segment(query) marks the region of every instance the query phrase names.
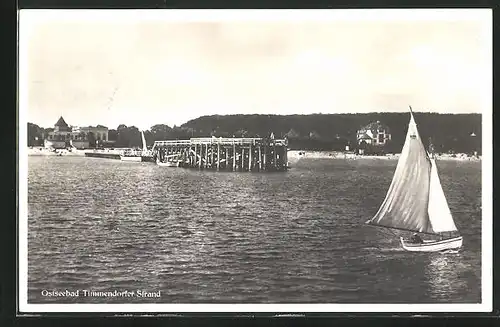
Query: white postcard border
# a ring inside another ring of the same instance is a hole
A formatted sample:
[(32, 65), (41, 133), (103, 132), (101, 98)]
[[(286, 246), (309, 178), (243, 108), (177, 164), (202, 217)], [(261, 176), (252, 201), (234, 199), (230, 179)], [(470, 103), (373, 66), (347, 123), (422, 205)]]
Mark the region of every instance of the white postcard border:
[[(175, 21), (205, 21), (252, 20), (265, 21), (288, 20), (364, 20), (438, 20), (481, 19), (485, 21), (485, 27), (492, 36), (492, 9), (350, 9), (343, 10), (140, 10), (140, 14), (135, 10), (22, 10), (18, 17), (18, 23), (23, 16), (23, 25), (19, 24), (19, 59), (18, 158), (19, 198), (18, 209), (18, 276), (19, 296), (18, 309), (20, 313), (63, 312), (253, 312), (398, 312), (406, 313), (425, 312), (492, 312), (492, 302), (493, 245), (492, 210), (492, 175), (493, 171), (492, 158), (492, 74), (487, 77), (490, 88), (485, 88), (484, 106), (488, 111), (482, 113), (483, 119), (482, 142), (483, 146), (482, 163), (482, 245), (481, 304), (475, 304), (28, 304), (28, 241), (27, 237), (28, 225), (28, 189), (27, 118), (28, 94), (27, 62), (29, 23), (59, 19), (68, 20), (81, 19), (92, 11), (92, 18), (85, 17), (85, 21), (96, 20), (117, 21), (140, 17), (146, 19), (157, 19)], [(485, 55), (485, 61), (492, 72), (492, 44), (491, 51)]]

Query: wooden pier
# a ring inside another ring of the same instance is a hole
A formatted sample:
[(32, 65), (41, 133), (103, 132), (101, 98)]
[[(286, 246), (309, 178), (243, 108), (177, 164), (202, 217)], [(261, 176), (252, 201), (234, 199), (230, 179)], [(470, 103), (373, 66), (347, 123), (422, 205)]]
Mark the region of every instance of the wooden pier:
[(285, 171), (288, 169), (287, 146), (287, 140), (282, 140), (266, 138), (220, 138), (213, 137), (209, 138), (192, 138), (188, 140), (178, 140), (156, 141), (153, 146), (152, 150), (154, 159), (163, 162), (168, 162), (177, 163), (179, 167), (183, 167), (223, 171), (253, 171), (257, 172), (280, 171)]

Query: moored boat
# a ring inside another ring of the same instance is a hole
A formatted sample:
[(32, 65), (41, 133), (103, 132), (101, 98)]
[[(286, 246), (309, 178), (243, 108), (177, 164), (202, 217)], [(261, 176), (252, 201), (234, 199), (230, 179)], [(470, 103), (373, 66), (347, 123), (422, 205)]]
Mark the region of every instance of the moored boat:
[(131, 155), (121, 155), (120, 158), (120, 160), (130, 162), (142, 162), (142, 158), (139, 154), (139, 156)]
[(154, 164), (155, 160), (152, 151), (148, 150), (146, 141), (145, 136), (143, 131), (141, 131), (142, 145), (143, 146), (142, 149), (141, 156), (142, 162), (153, 162)]
[(138, 149), (128, 149), (124, 151), (124, 152), (120, 154), (120, 159), (123, 161), (133, 162), (137, 162), (150, 161), (146, 159), (152, 156), (147, 149), (146, 141), (145, 138), (144, 133), (142, 130), (141, 132), (142, 150)]
[(122, 161), (133, 162), (142, 162), (141, 152), (140, 150), (128, 149), (127, 149), (120, 154), (120, 158)]
[(179, 162), (175, 161), (170, 161), (162, 162), (158, 160), (157, 160), (156, 164), (159, 166), (166, 167), (179, 167)]

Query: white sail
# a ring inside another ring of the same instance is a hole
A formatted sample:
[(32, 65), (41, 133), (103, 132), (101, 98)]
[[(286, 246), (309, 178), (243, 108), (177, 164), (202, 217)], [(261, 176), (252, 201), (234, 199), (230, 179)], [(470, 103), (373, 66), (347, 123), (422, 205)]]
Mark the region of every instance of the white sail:
[(419, 134), (412, 113), (406, 138), (392, 181), (386, 196), (381, 206), (375, 216), (366, 223), (375, 225), (424, 233), (434, 233), (428, 215), (429, 191), (431, 167), (430, 161)]
[(450, 232), (457, 231), (457, 228), (455, 224), (446, 199), (438, 174), (437, 166), (434, 159), (431, 159), (431, 165), (430, 187), (429, 196), (428, 213), (432, 228), (435, 233)]
[(141, 131), (142, 143), (143, 149), (141, 149), (145, 152), (147, 151), (147, 147), (145, 138), (144, 133), (145, 132)]

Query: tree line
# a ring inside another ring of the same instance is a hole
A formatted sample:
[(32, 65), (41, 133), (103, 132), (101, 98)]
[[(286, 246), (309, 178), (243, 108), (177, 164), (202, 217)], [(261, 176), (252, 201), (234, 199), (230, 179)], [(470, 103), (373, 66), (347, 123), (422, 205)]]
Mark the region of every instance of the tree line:
[[(188, 139), (194, 137), (268, 137), (272, 134), (277, 138), (288, 138), (290, 149), (317, 150), (344, 150), (347, 144), (351, 149), (355, 149), (359, 146), (357, 140), (357, 131), (372, 122), (379, 121), (388, 127), (393, 139), (383, 148), (383, 152), (399, 152), (404, 142), (408, 126), (409, 118), (409, 113), (360, 113), (358, 114), (323, 114), (301, 115), (220, 115), (204, 116), (191, 120), (180, 126), (171, 127), (165, 124), (157, 124), (144, 132), (146, 141), (149, 146), (158, 140), (181, 139)], [(436, 151), (441, 153), (450, 152), (464, 152), (481, 151), (481, 114), (456, 114), (414, 113), (415, 119), (425, 146), (431, 141)], [(114, 147), (140, 147), (142, 143), (140, 131), (136, 126), (128, 126), (121, 124), (115, 129), (109, 129), (108, 137)], [(28, 122), (28, 145), (38, 145), (43, 144), (44, 135), (54, 129), (49, 128), (45, 129), (34, 124)]]

